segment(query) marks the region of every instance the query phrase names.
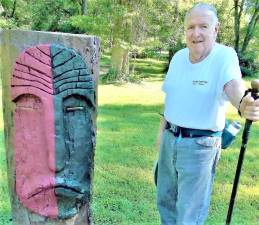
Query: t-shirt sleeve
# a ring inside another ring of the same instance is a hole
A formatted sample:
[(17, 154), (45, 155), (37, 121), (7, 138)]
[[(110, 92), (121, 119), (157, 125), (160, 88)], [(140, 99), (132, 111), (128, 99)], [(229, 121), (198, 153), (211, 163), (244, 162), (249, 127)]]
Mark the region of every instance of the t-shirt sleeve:
[(229, 101), (228, 97), (224, 91), (224, 88), (225, 84), (232, 80), (237, 79), (239, 80), (242, 79), (242, 76), (239, 64), (239, 60), (238, 59), (237, 54), (233, 48), (228, 48), (227, 50), (222, 57), (222, 59), (224, 62), (221, 72), (221, 80), (219, 90), (222, 95), (224, 100)]
[(235, 79), (240, 79), (242, 78), (241, 69), (240, 71), (239, 61), (236, 53), (234, 49), (232, 48), (227, 49), (229, 50), (224, 57), (225, 62), (224, 63), (222, 69), (222, 84), (221, 82), (222, 87), (227, 83), (232, 80)]
[(170, 79), (171, 79), (174, 62), (175, 61), (174, 57), (173, 57), (170, 62), (168, 70), (165, 77), (164, 81), (162, 85), (162, 91), (166, 93), (169, 85), (170, 85)]

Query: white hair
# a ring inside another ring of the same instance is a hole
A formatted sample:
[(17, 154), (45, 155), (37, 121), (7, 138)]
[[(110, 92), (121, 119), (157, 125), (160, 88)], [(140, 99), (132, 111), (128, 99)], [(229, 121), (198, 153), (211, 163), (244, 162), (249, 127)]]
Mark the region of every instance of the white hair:
[(186, 22), (190, 15), (192, 11), (197, 10), (206, 10), (212, 12), (212, 21), (213, 25), (214, 25), (218, 24), (219, 20), (218, 21), (217, 11), (215, 7), (213, 5), (205, 3), (199, 3), (195, 5), (188, 11), (187, 12), (185, 16), (185, 25), (186, 23)]

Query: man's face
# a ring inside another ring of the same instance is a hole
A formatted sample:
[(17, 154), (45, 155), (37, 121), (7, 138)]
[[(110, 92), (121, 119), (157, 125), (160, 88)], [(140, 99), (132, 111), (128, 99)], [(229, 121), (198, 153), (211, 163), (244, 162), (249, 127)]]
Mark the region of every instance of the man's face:
[(185, 27), (186, 35), (186, 42), (190, 52), (190, 57), (195, 56), (201, 61), (203, 59), (208, 55), (212, 48), (215, 42), (219, 27), (214, 21), (213, 23), (213, 16), (212, 12), (208, 11), (209, 10), (194, 9), (187, 18), (186, 21)]
[(46, 217), (66, 219), (75, 215), (80, 207), (88, 202), (90, 194), (91, 172), (93, 160), (93, 144), (92, 139), (94, 135), (93, 131), (92, 114), (94, 107), (92, 99), (93, 83), (82, 58), (72, 50), (61, 46), (43, 45), (28, 49), (19, 56), (14, 67), (12, 83), (12, 94), (15, 105), (14, 116), (14, 137), (13, 142), (16, 167), (16, 192), (21, 203), (27, 208), (34, 212)]

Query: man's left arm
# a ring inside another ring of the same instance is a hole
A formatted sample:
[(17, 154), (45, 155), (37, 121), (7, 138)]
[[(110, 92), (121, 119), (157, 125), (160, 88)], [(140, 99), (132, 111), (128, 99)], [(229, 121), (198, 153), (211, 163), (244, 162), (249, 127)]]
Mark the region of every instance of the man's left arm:
[(259, 99), (255, 100), (252, 98), (250, 94), (249, 94), (244, 97), (243, 98), (246, 89), (242, 81), (243, 80), (233, 79), (225, 84), (224, 89), (224, 90), (233, 106), (234, 106), (240, 111), (241, 115), (247, 119), (254, 121), (259, 121)]

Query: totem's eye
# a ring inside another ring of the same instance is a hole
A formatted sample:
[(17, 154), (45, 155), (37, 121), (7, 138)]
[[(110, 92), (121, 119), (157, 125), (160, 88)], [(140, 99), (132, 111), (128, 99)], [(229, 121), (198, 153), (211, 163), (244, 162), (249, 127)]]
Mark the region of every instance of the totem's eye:
[(15, 99), (14, 101), (16, 104), (16, 108), (20, 110), (38, 110), (42, 108), (42, 103), (40, 99), (36, 96), (29, 94), (24, 94)]
[(82, 106), (75, 106), (73, 107), (66, 107), (65, 110), (67, 112), (80, 111), (82, 111), (86, 108)]

